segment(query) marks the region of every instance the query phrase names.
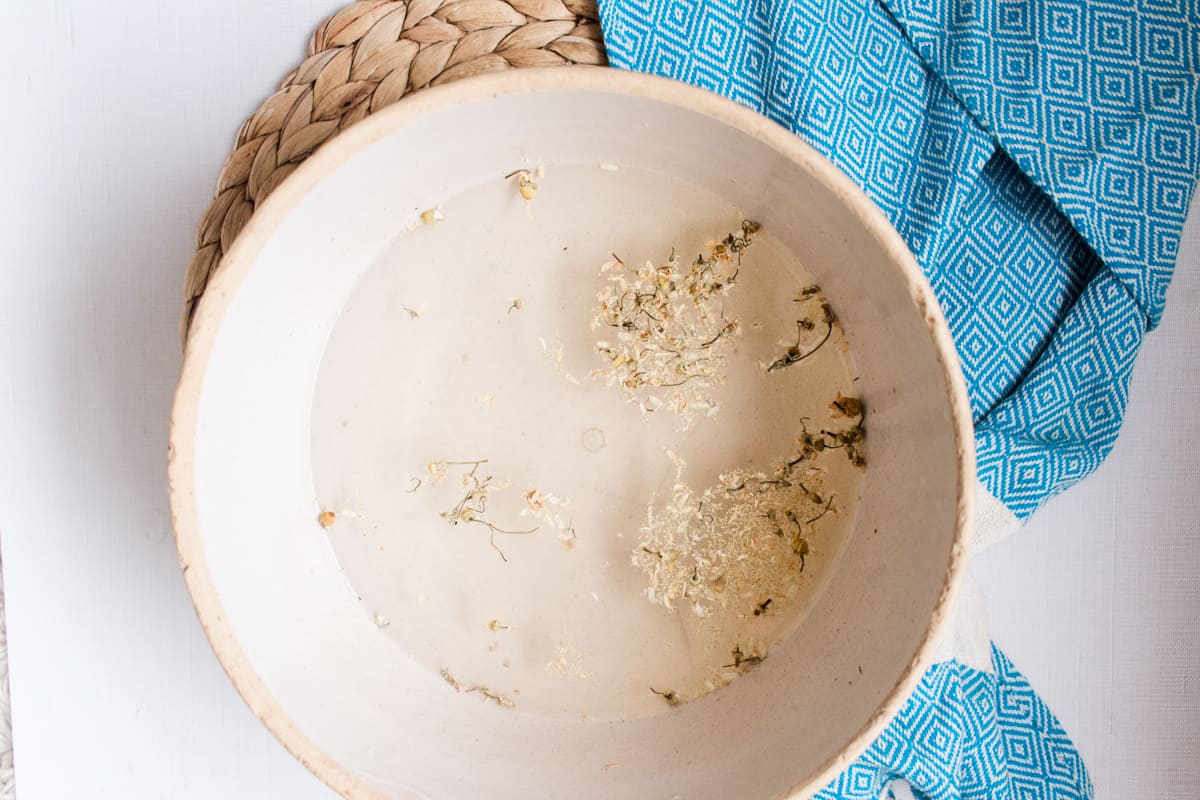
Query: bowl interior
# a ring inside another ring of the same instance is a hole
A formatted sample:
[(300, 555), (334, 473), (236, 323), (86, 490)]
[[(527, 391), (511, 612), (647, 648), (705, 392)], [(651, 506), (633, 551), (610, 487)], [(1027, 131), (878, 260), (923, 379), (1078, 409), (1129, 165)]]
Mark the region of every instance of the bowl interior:
[[(181, 554), (200, 616), (237, 687), (282, 740), (332, 785), (350, 794), (396, 797), (770, 797), (815, 790), (886, 722), (918, 675), (958, 562), (970, 455), (963, 393), (945, 329), (911, 257), (878, 211), (826, 161), (764, 120), (715, 98), (662, 81), (606, 71), (571, 70), (469, 81), (415, 97), (360, 124), (315, 155), (257, 212), (202, 303), (191, 337), (173, 429), (172, 491)], [(648, 502), (668, 491), (677, 475), (665, 449), (685, 456), (689, 478), (704, 483), (726, 467), (786, 456), (811, 409), (823, 409), (833, 388), (861, 396), (868, 409), (868, 465), (860, 474), (834, 465), (828, 474), (843, 496), (790, 613), (765, 622), (771, 657), (726, 688), (672, 709), (648, 688), (684, 678), (695, 654), (682, 615), (647, 604), (644, 574), (630, 562)], [(723, 408), (684, 432), (660, 416), (649, 421), (588, 376), (597, 335), (588, 324), (601, 264), (612, 250), (652, 259), (674, 244), (692, 248), (736, 225), (739, 211), (763, 224), (764, 240), (739, 292), (764, 331), (747, 326), (738, 344), (746, 374), (723, 387)], [(488, 531), (417, 525), (446, 489), (423, 470), (437, 460), (488, 460), (516, 498), (534, 485), (573, 499), (576, 536), (500, 536), (504, 557), (488, 546)], [(764, 384), (761, 356), (786, 341), (795, 292), (811, 279), (820, 284), (846, 330), (839, 347)], [(524, 202), (505, 174), (545, 166), (536, 198)], [(438, 666), (467, 686), (486, 684), (516, 707), (453, 691)], [(332, 528), (317, 524), (323, 510), (338, 512)], [(433, 208), (442, 221), (422, 225), (421, 213)]]

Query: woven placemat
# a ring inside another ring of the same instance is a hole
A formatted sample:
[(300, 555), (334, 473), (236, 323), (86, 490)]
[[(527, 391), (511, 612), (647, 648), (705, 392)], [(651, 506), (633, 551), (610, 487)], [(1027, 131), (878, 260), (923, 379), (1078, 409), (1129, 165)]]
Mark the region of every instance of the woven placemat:
[(233, 150), (220, 173), (213, 201), (199, 224), (195, 253), (186, 271), (181, 337), (185, 338), (195, 307), (228, 248), (260, 203), (304, 160), (339, 131), (420, 89), (475, 75), (525, 67), (607, 64), (595, 0), (356, 0), (319, 25), (309, 42), (307, 58), (284, 78), (279, 87), (240, 127)]

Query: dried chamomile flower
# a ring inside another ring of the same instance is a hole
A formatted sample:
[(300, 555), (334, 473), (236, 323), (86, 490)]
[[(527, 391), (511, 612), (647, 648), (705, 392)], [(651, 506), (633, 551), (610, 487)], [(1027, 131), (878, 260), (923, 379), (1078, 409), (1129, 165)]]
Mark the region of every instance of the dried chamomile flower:
[(416, 320), (420, 319), (422, 315), (428, 307), (428, 301), (424, 301), (416, 308), (412, 308), (404, 306), (401, 307), (404, 312), (408, 315), (411, 320)]
[(453, 676), (447, 668), (443, 668), (440, 673), (444, 681), (458, 693), (477, 693), (486, 701), (493, 702), (504, 708), (514, 708), (515, 704), (508, 698), (493, 691), (484, 686), (474, 685), (468, 688)]
[(843, 449), (852, 465), (861, 469), (866, 467), (866, 460), (863, 454), (863, 447), (866, 436), (865, 419), (866, 408), (860, 398), (843, 396), (839, 391), (836, 399), (829, 404), (833, 418), (857, 417), (857, 421), (848, 428), (838, 431), (822, 430), (820, 435), (823, 439), (823, 450)]
[(538, 189), (538, 185), (532, 172), (526, 169), (518, 169), (505, 176), (506, 181), (515, 177), (517, 181), (518, 192), (524, 201), (531, 201), (536, 196)]
[(607, 338), (597, 342), (596, 349), (605, 364), (591, 375), (620, 390), (646, 414), (666, 408), (678, 415), (684, 430), (697, 418), (717, 413), (717, 403), (711, 398), (712, 389), (723, 382), (726, 355), (742, 324), (728, 312), (727, 299), (736, 282), (743, 254), (760, 228), (754, 221), (744, 220), (739, 231), (707, 244), (694, 261), (686, 262), (674, 250), (663, 264), (628, 265), (616, 255), (599, 269), (607, 282), (598, 294), (592, 330), (608, 330)]
[(535, 513), (539, 513), (545, 509), (545, 499), (540, 490), (532, 488), (526, 492), (523, 499), (526, 504), (527, 508)]
[[(783, 342), (788, 346), (783, 353), (768, 364), (762, 365), (767, 372), (773, 372), (789, 367), (806, 359), (818, 352), (831, 338), (837, 318), (829, 304), (822, 294), (819, 286), (811, 285), (802, 289), (793, 300), (812, 314), (796, 320), (796, 339), (794, 343)], [(820, 325), (814, 321), (813, 316), (820, 320)]]
[(859, 398), (845, 396), (839, 391), (837, 397), (828, 406), (833, 413), (833, 418), (848, 417), (861, 417), (863, 414), (863, 405)]
[(515, 708), (515, 703), (508, 698), (492, 691), (486, 687), (477, 685), (465, 690), (469, 693), (477, 693), (486, 701), (490, 701), (501, 707), (510, 709)]
[(441, 517), (453, 527), (463, 523), (480, 525), (489, 529), (489, 544), (499, 555), (503, 561), (507, 562), (507, 557), (495, 541), (495, 534), (514, 535), (522, 535), (531, 534), (537, 531), (537, 527), (526, 530), (512, 530), (501, 528), (486, 518), (486, 506), (490, 493), (500, 487), (493, 484), (493, 477), (489, 475), (480, 477), (479, 468), (487, 463), (487, 459), (473, 461), (449, 461), (443, 460), (431, 462), (428, 466), (429, 473), (438, 481), (445, 476), (450, 466), (470, 467), (461, 474), (460, 482), (466, 491), (460, 500), (451, 508), (440, 513)]
[[(747, 673), (766, 659), (768, 652), (766, 645), (760, 642), (750, 642), (744, 645), (736, 643), (729, 656), (730, 662), (713, 669), (708, 677), (702, 681), (686, 700), (672, 691), (673, 701), (668, 700), (668, 704), (674, 706), (700, 698), (727, 686), (739, 676)], [(666, 700), (664, 692), (654, 692), (663, 695)]]
[(737, 643), (731, 653), (731, 663), (723, 666), (722, 669), (735, 669), (739, 674), (743, 674), (763, 662), (767, 656), (766, 648), (758, 644), (752, 644), (744, 650), (741, 645)]
[(444, 681), (456, 691), (461, 693), (463, 690), (463, 685), (451, 674), (447, 668), (442, 668), (441, 673), (440, 673)]
[(560, 539), (566, 549), (574, 549), (576, 538), (576, 532), (573, 525), (574, 513), (573, 503), (569, 498), (546, 492), (531, 486), (523, 496), (525, 507), (520, 513), (524, 516), (532, 516), (541, 523), (557, 531)]
[(804, 568), (814, 524), (827, 514), (836, 512), (834, 497), (823, 492), (824, 472), (808, 458), (796, 453), (768, 473), (738, 469), (719, 475), (715, 484), (699, 492), (682, 480), (684, 464), (676, 458), (676, 481), (666, 502), (650, 501), (639, 544), (632, 553), (632, 561), (648, 575), (647, 599), (670, 609), (680, 605), (703, 618), (731, 607), (749, 609), (762, 597), (770, 598), (754, 612), (759, 615), (778, 599), (793, 596)]

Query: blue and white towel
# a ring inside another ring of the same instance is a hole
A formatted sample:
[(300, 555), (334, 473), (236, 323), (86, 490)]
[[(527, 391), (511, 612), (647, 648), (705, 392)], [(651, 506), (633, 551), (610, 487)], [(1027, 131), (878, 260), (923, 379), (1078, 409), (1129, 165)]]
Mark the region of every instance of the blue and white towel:
[[(1010, 532), (1050, 497), (1092, 472), (1111, 449), (1123, 417), (1132, 365), (1145, 334), (1161, 317), (1200, 156), (1200, 2), (1188, 0), (600, 0), (605, 40), (612, 65), (683, 80), (729, 97), (792, 129), (848, 173), (889, 216), (925, 270), (945, 310), (966, 374), (976, 426), (979, 497), (976, 544), (985, 545)], [(969, 608), (960, 608), (948, 660), (931, 668), (903, 712), (864, 756), (818, 797), (876, 799), (894, 779), (907, 781), (917, 796), (931, 799), (1084, 798), (1092, 794), (1085, 768), (1060, 725), (1002, 653), (981, 642)]]

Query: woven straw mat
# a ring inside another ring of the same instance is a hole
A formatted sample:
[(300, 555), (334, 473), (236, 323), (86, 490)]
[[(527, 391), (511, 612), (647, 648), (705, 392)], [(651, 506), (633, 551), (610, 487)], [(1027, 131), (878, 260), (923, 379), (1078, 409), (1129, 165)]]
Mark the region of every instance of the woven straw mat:
[(608, 64), (594, 0), (360, 0), (338, 11), (318, 27), (309, 42), (307, 58), (284, 78), (277, 90), (240, 127), (233, 151), (220, 173), (214, 198), (199, 224), (195, 252), (186, 273), (181, 336), (185, 338), (195, 307), (223, 256), (258, 206), (297, 166), (337, 132), (420, 89), (466, 77), (515, 68), (577, 64), (601, 66)]

